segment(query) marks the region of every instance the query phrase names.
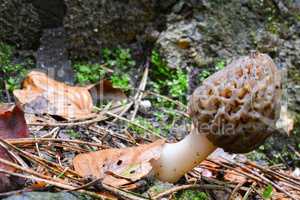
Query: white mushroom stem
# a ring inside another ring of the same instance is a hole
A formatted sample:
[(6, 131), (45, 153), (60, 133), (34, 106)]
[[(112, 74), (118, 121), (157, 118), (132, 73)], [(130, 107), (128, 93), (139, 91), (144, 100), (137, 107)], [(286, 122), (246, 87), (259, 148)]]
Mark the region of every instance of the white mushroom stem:
[(206, 159), (208, 155), (212, 153), (217, 147), (215, 146), (207, 139), (205, 134), (198, 133), (194, 128), (190, 134), (185, 137), (184, 139), (179, 142), (175, 143), (166, 143), (163, 148), (160, 159), (156, 160), (152, 162), (153, 169), (157, 178), (162, 181), (167, 182), (175, 182), (179, 180), (185, 173), (191, 170), (195, 167), (201, 162)]

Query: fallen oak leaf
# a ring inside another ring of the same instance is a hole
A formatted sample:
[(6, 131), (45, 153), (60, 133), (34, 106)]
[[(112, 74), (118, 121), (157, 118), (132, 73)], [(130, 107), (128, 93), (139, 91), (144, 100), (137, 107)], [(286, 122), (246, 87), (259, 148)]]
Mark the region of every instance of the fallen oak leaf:
[[(19, 107), (12, 104), (2, 104), (0, 107), (0, 139), (8, 139), (23, 138), (28, 137), (29, 133), (24, 116), (23, 111)], [(0, 192), (4, 192), (16, 189), (20, 187), (24, 184), (24, 179), (7, 175), (8, 174), (0, 173)], [(7, 149), (0, 145), (0, 158), (4, 159), (11, 162), (15, 162), (14, 158), (10, 154)], [(16, 172), (16, 169), (10, 166), (0, 163), (0, 168), (13, 172)]]
[(94, 103), (103, 100), (120, 101), (126, 99), (128, 99), (127, 98), (124, 92), (121, 90), (117, 88), (114, 88), (111, 81), (104, 79), (105, 80), (101, 80), (99, 83), (90, 85), (88, 86), (87, 87), (93, 99)]
[(92, 112), (93, 106), (92, 99), (87, 89), (82, 87), (70, 86), (60, 82), (54, 80), (48, 77), (45, 73), (37, 71), (31, 71), (27, 76), (23, 82), (21, 90), (14, 90), (14, 95), (18, 103), (22, 106), (24, 111), (29, 113), (42, 114), (46, 113), (52, 115), (60, 116), (67, 119), (76, 118), (80, 118), (80, 116), (84, 116), (88, 115)]
[(103, 183), (116, 187), (125, 185), (138, 180), (146, 176), (151, 172), (152, 168), (150, 161), (154, 159), (155, 160), (160, 157), (161, 149), (165, 142), (164, 140), (157, 140), (156, 142), (149, 144), (141, 145), (137, 147), (133, 147), (126, 149), (110, 149), (87, 153), (78, 155), (74, 158), (73, 163), (75, 171), (79, 174), (84, 177), (92, 176), (103, 179)]
[[(38, 114), (46, 114), (63, 117), (65, 119), (81, 119), (82, 117), (86, 118), (87, 117), (92, 116), (93, 106), (93, 96), (99, 97), (96, 95), (101, 94), (100, 97), (105, 98), (106, 93), (110, 94), (109, 96), (116, 94), (121, 95), (123, 91), (113, 88), (109, 83), (109, 81), (100, 81), (99, 84), (91, 85), (84, 87), (75, 86), (71, 86), (61, 82), (54, 80), (49, 77), (45, 73), (38, 71), (32, 71), (26, 77), (22, 84), (22, 89), (18, 90), (14, 90), (14, 95), (18, 104), (22, 106), (23, 110), (27, 113)], [(126, 97), (124, 92), (122, 98)]]
[(1, 105), (0, 106), (0, 135), (1, 139), (6, 139), (11, 138), (9, 139), (18, 138), (23, 138), (28, 137), (29, 134), (24, 115), (23, 111), (17, 106), (13, 104), (3, 104)]

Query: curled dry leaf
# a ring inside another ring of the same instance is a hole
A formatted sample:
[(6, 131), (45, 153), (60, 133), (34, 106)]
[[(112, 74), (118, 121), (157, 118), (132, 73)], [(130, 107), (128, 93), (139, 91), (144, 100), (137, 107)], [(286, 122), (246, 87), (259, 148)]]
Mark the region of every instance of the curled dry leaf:
[(0, 135), (1, 139), (16, 138), (23, 138), (28, 137), (28, 133), (29, 134), (23, 112), (19, 107), (12, 104), (4, 104), (0, 105)]
[(92, 96), (94, 102), (97, 102), (102, 100), (106, 100), (119, 101), (127, 98), (123, 91), (117, 88), (114, 88), (111, 82), (112, 81), (107, 80), (103, 79), (105, 80), (101, 80), (99, 83), (88, 86), (86, 87), (88, 88), (90, 93)]
[[(47, 114), (51, 115), (60, 116), (66, 119), (79, 119), (85, 117), (92, 116), (93, 104), (93, 99), (90, 91), (97, 91), (97, 93), (93, 92), (93, 96), (100, 94), (105, 98), (105, 92), (110, 92), (115, 95), (117, 90), (119, 95), (123, 92), (116, 89), (112, 90), (112, 87), (106, 88), (110, 85), (106, 82), (101, 82), (97, 85), (93, 85), (85, 87), (71, 86), (54, 80), (48, 77), (45, 73), (37, 71), (31, 71), (27, 76), (23, 82), (21, 90), (15, 90), (14, 95), (17, 101), (23, 108), (26, 113), (43, 114)], [(102, 93), (97, 89), (98, 88), (102, 89)]]
[(162, 148), (165, 142), (164, 140), (159, 140), (153, 143), (142, 145), (125, 149), (107, 149), (78, 155), (74, 158), (73, 163), (75, 169), (82, 177), (92, 176), (103, 179), (103, 183), (116, 187), (125, 185), (138, 180), (146, 176), (151, 172), (152, 168), (150, 161), (154, 159), (157, 160), (160, 156)]
[[(23, 111), (18, 107), (14, 105), (10, 104), (4, 104), (0, 106), (0, 139), (19, 138), (23, 138), (28, 137), (29, 133), (25, 120)], [(23, 179), (6, 175), (7, 174), (0, 173), (0, 192), (10, 191), (16, 189), (22, 185), (23, 185), (24, 181)], [(0, 146), (0, 158), (7, 160), (14, 163), (14, 160), (5, 147)], [(14, 172), (16, 168), (13, 168), (4, 164), (0, 163), (0, 168), (3, 169)]]
[(15, 90), (14, 95), (18, 103), (22, 105), (25, 112), (42, 114), (47, 113), (47, 114), (60, 116), (68, 119), (71, 118), (80, 118), (80, 116), (85, 116), (91, 113), (93, 106), (92, 99), (87, 89), (86, 88), (69, 86), (63, 83), (58, 82), (50, 78), (44, 73), (36, 71), (31, 71), (27, 76), (22, 85), (23, 90)]

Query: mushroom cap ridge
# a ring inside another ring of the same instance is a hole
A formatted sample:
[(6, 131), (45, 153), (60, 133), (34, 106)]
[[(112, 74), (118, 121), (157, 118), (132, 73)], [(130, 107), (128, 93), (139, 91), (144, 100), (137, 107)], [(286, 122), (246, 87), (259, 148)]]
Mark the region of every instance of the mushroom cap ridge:
[(234, 61), (222, 70), (212, 75), (205, 80), (202, 85), (195, 90), (190, 99), (188, 112), (192, 119), (193, 123), (199, 134), (207, 134), (207, 138), (215, 145), (222, 148), (226, 151), (232, 153), (246, 153), (253, 150), (265, 141), (266, 138), (276, 131), (276, 122), (279, 118), (281, 99), (281, 78), (280, 71), (269, 56), (265, 54), (255, 53), (248, 56), (243, 57)]

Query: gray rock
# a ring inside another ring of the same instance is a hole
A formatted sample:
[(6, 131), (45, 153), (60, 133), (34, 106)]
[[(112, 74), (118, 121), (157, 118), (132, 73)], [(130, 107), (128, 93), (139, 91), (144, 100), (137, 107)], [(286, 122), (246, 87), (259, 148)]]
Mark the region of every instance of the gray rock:
[(73, 70), (71, 66), (71, 62), (68, 58), (66, 35), (63, 27), (58, 28), (44, 29), (40, 42), (40, 46), (37, 51), (36, 58), (37, 67), (46, 70), (49, 76), (59, 81), (71, 83), (75, 82), (74, 81), (74, 75)]
[[(300, 93), (299, 89), (300, 85), (300, 25), (299, 16), (300, 0), (289, 1), (273, 0), (258, 1), (250, 0), (237, 1), (233, 0), (225, 1), (215, 1), (190, 0), (186, 1), (180, 1), (174, 8), (174, 12), (168, 15), (167, 27), (160, 35), (156, 43), (159, 51), (165, 59), (170, 68), (177, 67), (190, 68), (190, 93), (201, 82), (195, 78), (204, 69), (213, 71), (217, 62), (221, 59), (229, 61), (236, 57), (248, 54), (253, 50), (257, 50), (263, 53), (269, 54), (273, 59), (278, 67), (286, 70), (287, 72), (283, 77), (289, 111), (295, 115), (295, 135), (289, 138), (285, 135), (275, 135), (269, 139), (265, 146), (264, 151), (272, 160), (273, 152), (275, 151), (283, 155), (283, 146), (287, 147), (287, 144), (296, 145), (300, 144)], [(188, 38), (188, 44), (183, 49), (179, 41)]]
[(0, 14), (1, 12), (0, 19), (0, 41), (14, 44), (17, 47), (23, 49), (30, 49), (38, 47), (39, 38), (41, 34), (41, 21), (39, 20), (39, 16), (36, 10), (33, 5), (26, 0), (0, 0)]
[[(150, 36), (145, 35), (145, 30), (149, 29), (154, 31), (159, 30), (163, 27), (165, 22), (164, 17), (167, 14), (168, 8), (172, 6), (177, 0), (168, 0), (164, 1), (154, 0), (133, 0), (129, 1), (109, 0), (96, 1), (92, 0), (65, 0), (67, 11), (64, 21), (64, 25), (69, 36), (70, 48), (70, 52), (73, 57), (79, 57), (96, 56), (99, 54), (99, 50), (104, 47), (115, 47), (118, 45), (125, 46), (138, 41), (142, 39), (152, 38), (150, 30)], [(149, 31), (146, 31), (148, 35)]]
[(43, 192), (27, 192), (29, 193), (24, 193), (16, 195), (15, 195), (5, 198), (5, 200), (39, 200), (43, 199), (44, 200), (63, 200), (67, 199), (70, 200), (87, 199), (87, 200), (92, 198), (86, 197), (88, 198), (84, 198), (77, 193), (73, 193), (61, 192), (57, 193)]

